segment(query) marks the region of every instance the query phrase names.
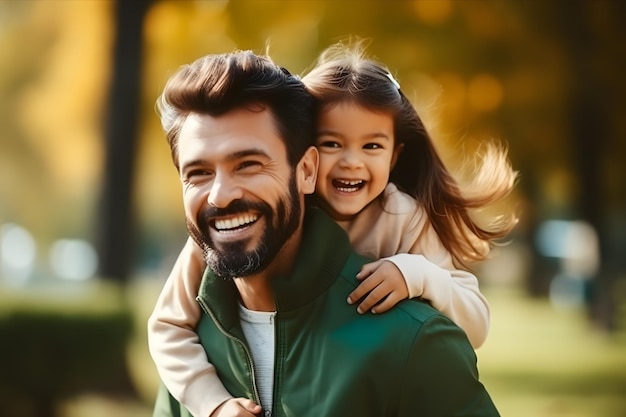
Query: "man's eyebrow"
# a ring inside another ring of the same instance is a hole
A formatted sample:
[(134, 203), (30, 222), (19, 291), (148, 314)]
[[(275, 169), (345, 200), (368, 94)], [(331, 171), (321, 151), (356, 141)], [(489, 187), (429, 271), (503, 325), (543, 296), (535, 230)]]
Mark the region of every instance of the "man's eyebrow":
[(265, 150), (258, 148), (249, 148), (251, 149), (246, 149), (232, 153), (227, 156), (227, 160), (231, 161), (243, 158), (250, 156), (261, 156), (269, 158), (270, 157)]
[(196, 159), (187, 162), (181, 165), (180, 170), (182, 172), (183, 172), (190, 167), (197, 166), (206, 165), (206, 161), (203, 159)]
[[(258, 148), (251, 148), (238, 151), (234, 152), (226, 156), (226, 161), (230, 162), (234, 161), (251, 156), (261, 156), (266, 158), (270, 158), (270, 157), (265, 150)], [(181, 167), (181, 171), (183, 171), (189, 167), (207, 165), (208, 161), (202, 158), (198, 158), (185, 163)]]

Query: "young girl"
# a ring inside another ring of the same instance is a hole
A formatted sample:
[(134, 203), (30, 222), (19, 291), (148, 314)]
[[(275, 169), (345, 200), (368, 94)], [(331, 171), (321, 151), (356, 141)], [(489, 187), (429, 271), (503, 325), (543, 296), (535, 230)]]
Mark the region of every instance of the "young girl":
[[(323, 209), (348, 233), (351, 242), (357, 252), (379, 260), (364, 266), (357, 276), (363, 282), (348, 297), (347, 302), (357, 304), (358, 313), (383, 313), (405, 298), (422, 298), (445, 314), (464, 330), (475, 349), (484, 342), (489, 328), (489, 306), (479, 289), (477, 277), (463, 268), (467, 263), (486, 259), (492, 242), (507, 235), (516, 222), (515, 216), (499, 217), (487, 227), (482, 227), (470, 215), (470, 210), (479, 209), (501, 199), (511, 191), (516, 177), (502, 148), (489, 143), (478, 161), (473, 181), (463, 193), (441, 160), (417, 113), (387, 69), (383, 65), (365, 58), (361, 47), (346, 48), (339, 43), (323, 53), (317, 66), (302, 80), (319, 102), (318, 134), (316, 143), (320, 157), (315, 203)], [(201, 313), (195, 300), (205, 266), (200, 249), (189, 239), (171, 272), (148, 323), (149, 347), (161, 378), (171, 393), (196, 416), (255, 415), (261, 408), (250, 400), (232, 397), (221, 384), (194, 331)]]

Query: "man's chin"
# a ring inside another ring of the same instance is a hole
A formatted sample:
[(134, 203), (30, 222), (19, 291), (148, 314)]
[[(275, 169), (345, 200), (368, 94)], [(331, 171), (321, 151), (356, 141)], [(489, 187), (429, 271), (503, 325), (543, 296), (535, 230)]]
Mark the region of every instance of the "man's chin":
[(256, 248), (253, 242), (249, 239), (244, 239), (240, 240), (221, 242), (213, 240), (211, 244), (211, 250), (219, 256), (231, 256), (234, 254), (242, 254), (253, 253)]
[(245, 242), (237, 242), (230, 244), (225, 244), (215, 245), (206, 252), (206, 261), (208, 266), (218, 275), (225, 278), (245, 277), (260, 272), (263, 268), (264, 262), (267, 255), (267, 251), (263, 247), (248, 249), (250, 245)]

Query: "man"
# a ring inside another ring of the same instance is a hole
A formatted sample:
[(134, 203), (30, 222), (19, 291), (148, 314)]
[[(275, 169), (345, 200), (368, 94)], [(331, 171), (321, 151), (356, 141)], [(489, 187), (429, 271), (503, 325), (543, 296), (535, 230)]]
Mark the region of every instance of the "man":
[[(354, 253), (343, 230), (321, 211), (305, 205), (305, 195), (314, 193), (318, 158), (314, 144), (314, 103), (301, 82), (266, 58), (247, 52), (207, 56), (181, 69), (167, 83), (159, 105), (162, 121), (183, 186), (185, 213), (190, 234), (204, 252), (208, 266), (198, 292), (198, 300), (204, 312), (196, 331), (225, 388), (235, 397), (245, 397), (263, 406), (264, 416), (498, 416), (494, 404), (478, 379), (475, 354), (462, 330), (426, 303), (409, 299), (382, 315), (360, 315), (345, 299), (357, 285), (355, 275), (368, 260)], [(188, 412), (162, 388), (155, 407), (155, 416), (189, 416)]]

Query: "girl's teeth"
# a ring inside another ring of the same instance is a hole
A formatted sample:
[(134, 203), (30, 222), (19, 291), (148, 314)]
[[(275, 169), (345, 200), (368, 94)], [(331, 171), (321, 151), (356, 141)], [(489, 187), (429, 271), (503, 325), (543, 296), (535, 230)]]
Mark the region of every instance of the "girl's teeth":
[(358, 191), (364, 185), (365, 181), (361, 180), (334, 180), (333, 183), (336, 189), (341, 192), (350, 193)]

